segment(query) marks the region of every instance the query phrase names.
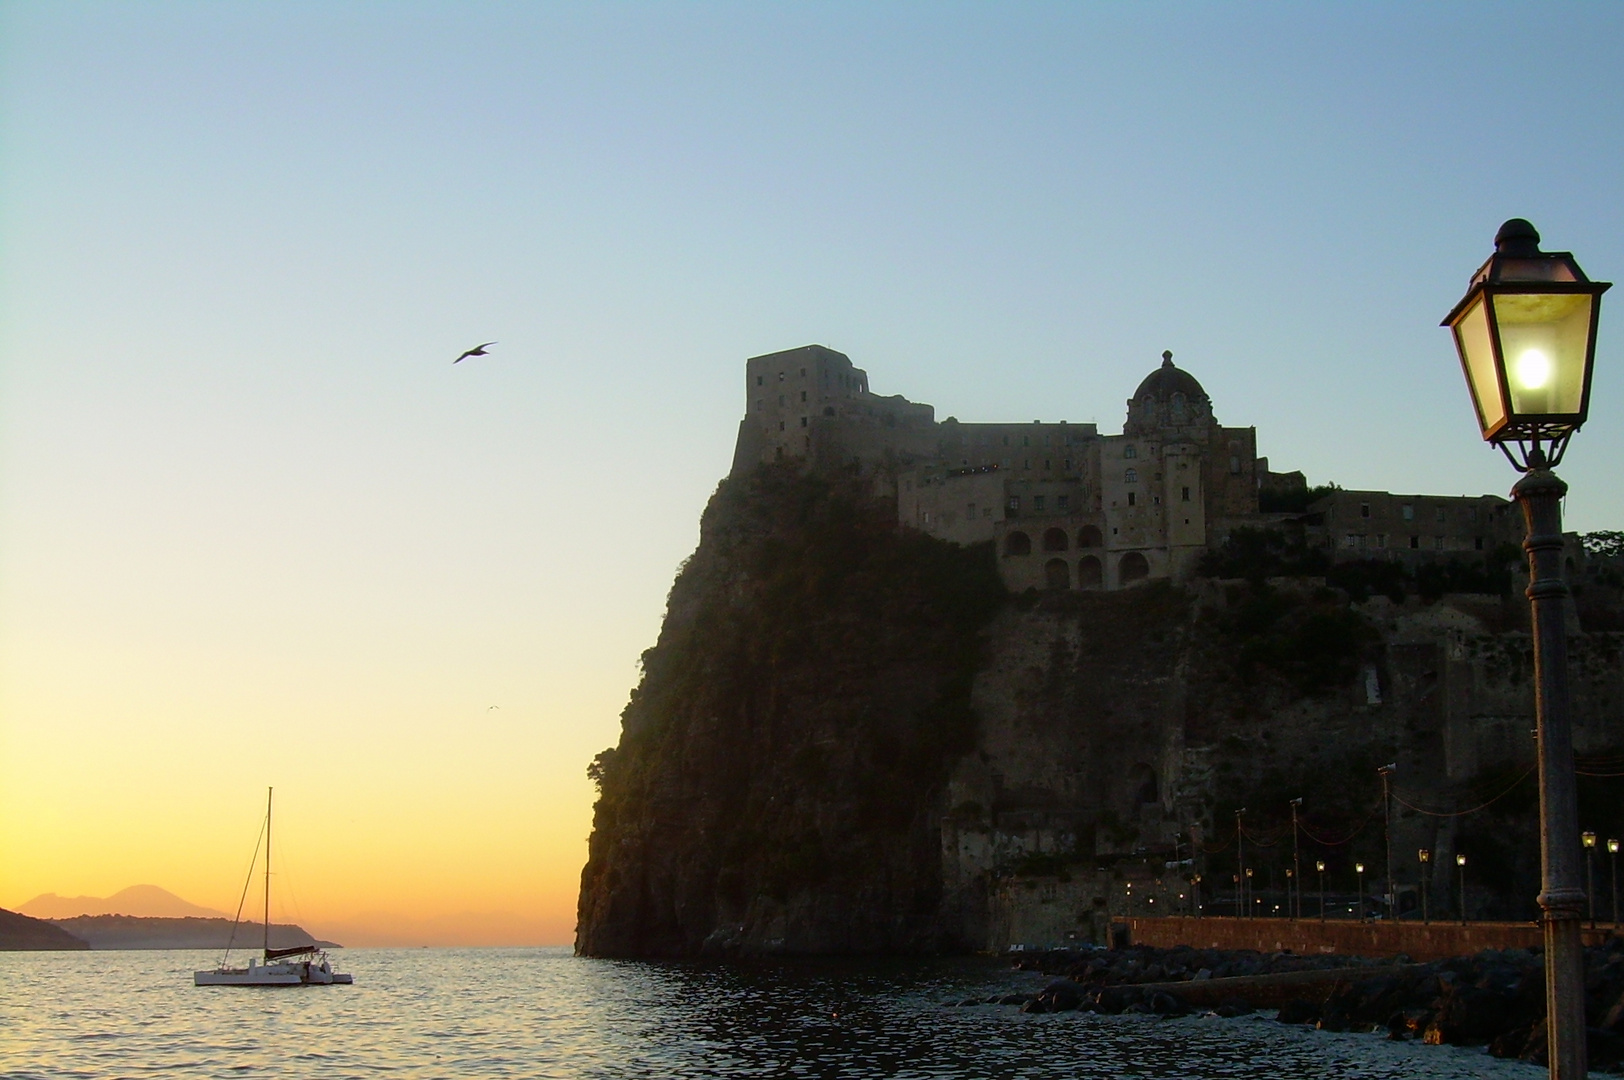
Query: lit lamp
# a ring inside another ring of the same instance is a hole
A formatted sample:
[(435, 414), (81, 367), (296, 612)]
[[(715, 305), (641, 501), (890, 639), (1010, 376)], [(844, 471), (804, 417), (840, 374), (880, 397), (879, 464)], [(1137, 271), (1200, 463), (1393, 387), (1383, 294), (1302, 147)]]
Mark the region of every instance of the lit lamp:
[(1590, 928), (1594, 931), (1596, 922), (1595, 911), (1594, 866), (1594, 857), (1597, 839), (1597, 834), (1592, 831), (1585, 831), (1580, 835), (1586, 858), (1587, 886), (1586, 890)]
[[(1500, 447), (1518, 470), (1558, 465), (1569, 437), (1587, 417), (1600, 296), (1611, 283), (1589, 281), (1569, 252), (1540, 252), (1538, 231), (1524, 219), (1513, 219), (1504, 223), (1495, 239), (1496, 251), (1473, 277), (1468, 292), (1442, 323), (1452, 331), (1484, 438)], [(1512, 456), (1507, 442), (1518, 442), (1522, 460)]]
[(1608, 839), (1607, 848), (1610, 855), (1612, 882), (1612, 920), (1616, 934), (1619, 922), (1618, 857), (1621, 842), (1617, 839)]
[[(1568, 703), (1564, 606), (1570, 593), (1562, 575), (1561, 501), (1568, 487), (1549, 470), (1560, 463), (1571, 436), (1587, 419), (1600, 299), (1611, 283), (1590, 281), (1569, 252), (1541, 252), (1538, 231), (1523, 218), (1504, 222), (1495, 239), (1495, 252), (1473, 276), (1466, 294), (1444, 320), (1453, 337), (1484, 439), (1497, 447), (1523, 476), (1512, 490), (1528, 527), (1524, 547), (1529, 561), (1541, 824), (1542, 887), (1537, 899), (1542, 911), (1550, 1076), (1574, 1080), (1586, 1075), (1584, 968), (1580, 923), (1586, 894), (1580, 884), (1576, 788)], [(1461, 878), (1464, 922), (1464, 858), (1457, 857)]]
[(1361, 923), (1365, 919), (1364, 910), (1365, 897), (1364, 893), (1363, 878), (1365, 867), (1363, 862), (1356, 863), (1358, 919)]
[(1316, 867), (1319, 878), (1319, 907), (1320, 921), (1324, 922), (1326, 917), (1325, 904), (1325, 897), (1324, 876), (1326, 865), (1323, 860), (1316, 860)]

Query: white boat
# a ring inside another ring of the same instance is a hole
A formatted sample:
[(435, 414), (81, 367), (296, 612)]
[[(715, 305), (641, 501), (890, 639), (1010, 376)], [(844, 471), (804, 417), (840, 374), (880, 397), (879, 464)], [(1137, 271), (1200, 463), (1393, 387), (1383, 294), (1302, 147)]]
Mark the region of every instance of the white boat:
[[(262, 958), (250, 957), (247, 967), (228, 967), (242, 906), (240, 902), (230, 941), (219, 966), (212, 970), (194, 972), (194, 986), (284, 986), (353, 984), (353, 977), (349, 974), (335, 972), (325, 951), (316, 945), (277, 949), (269, 948), (270, 913), (271, 789), (268, 789), (264, 834), (266, 858), (265, 883), (264, 933)], [(248, 877), (251, 883), (253, 868), (251, 864)], [(245, 882), (244, 900), (248, 889)]]

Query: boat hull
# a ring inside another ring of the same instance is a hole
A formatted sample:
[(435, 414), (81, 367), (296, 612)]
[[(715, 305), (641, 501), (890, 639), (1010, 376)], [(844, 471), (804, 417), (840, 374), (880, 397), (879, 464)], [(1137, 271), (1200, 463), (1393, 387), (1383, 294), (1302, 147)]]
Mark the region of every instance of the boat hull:
[(194, 986), (250, 986), (348, 985), (354, 983), (351, 974), (333, 972), (329, 963), (323, 962), (309, 962), (253, 964), (246, 968), (220, 968), (210, 971), (194, 971)]

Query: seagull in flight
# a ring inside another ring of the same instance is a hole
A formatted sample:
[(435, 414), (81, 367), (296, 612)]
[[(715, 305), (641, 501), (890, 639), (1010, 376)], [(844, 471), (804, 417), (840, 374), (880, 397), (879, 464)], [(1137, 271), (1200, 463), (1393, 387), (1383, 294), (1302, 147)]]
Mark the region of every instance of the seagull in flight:
[(482, 356), (487, 355), (486, 350), (488, 346), (498, 343), (493, 341), (482, 344), (461, 354), (457, 359), (453, 361), (453, 364), (460, 363), (462, 360), (472, 356)]

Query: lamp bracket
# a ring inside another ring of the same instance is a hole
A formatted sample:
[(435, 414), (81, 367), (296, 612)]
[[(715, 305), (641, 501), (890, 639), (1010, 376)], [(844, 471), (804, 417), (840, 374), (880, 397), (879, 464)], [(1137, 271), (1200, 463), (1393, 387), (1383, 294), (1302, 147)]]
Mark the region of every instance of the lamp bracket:
[(1555, 468), (1560, 464), (1575, 429), (1571, 425), (1533, 424), (1513, 432), (1504, 432), (1493, 439), (1493, 443), (1520, 474), (1539, 468)]

